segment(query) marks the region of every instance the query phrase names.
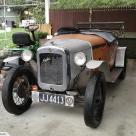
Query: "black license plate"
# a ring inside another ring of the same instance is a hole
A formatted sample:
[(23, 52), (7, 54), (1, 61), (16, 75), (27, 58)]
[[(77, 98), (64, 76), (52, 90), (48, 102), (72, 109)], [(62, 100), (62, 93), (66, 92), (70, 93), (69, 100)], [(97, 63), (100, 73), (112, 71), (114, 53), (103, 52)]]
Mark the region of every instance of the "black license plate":
[(45, 92), (34, 92), (33, 90), (32, 95), (32, 100), (35, 102), (39, 102), (50, 103), (64, 105), (65, 106), (74, 107), (74, 96), (64, 95), (63, 94), (61, 95), (62, 94), (57, 94)]

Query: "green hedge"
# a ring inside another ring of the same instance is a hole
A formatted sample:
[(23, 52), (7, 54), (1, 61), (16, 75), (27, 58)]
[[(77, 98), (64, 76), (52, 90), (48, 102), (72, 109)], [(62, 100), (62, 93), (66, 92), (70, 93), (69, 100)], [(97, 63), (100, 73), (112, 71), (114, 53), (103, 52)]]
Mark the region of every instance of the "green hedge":
[(35, 35), (37, 40), (46, 38), (48, 34), (47, 32), (41, 32), (37, 31), (39, 32), (35, 32)]

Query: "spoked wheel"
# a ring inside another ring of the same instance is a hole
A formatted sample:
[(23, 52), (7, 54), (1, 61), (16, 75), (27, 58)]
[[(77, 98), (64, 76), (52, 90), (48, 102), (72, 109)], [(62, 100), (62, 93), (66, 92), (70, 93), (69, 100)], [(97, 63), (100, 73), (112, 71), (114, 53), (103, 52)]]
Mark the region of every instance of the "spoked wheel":
[(90, 127), (95, 128), (99, 126), (101, 122), (103, 114), (104, 107), (105, 103), (106, 91), (105, 86), (105, 82), (104, 75), (102, 73), (98, 73), (94, 75), (90, 80), (86, 89), (85, 98), (84, 112), (84, 116), (85, 124)]
[(26, 76), (20, 76), (22, 77), (17, 77), (17, 78), (13, 86), (12, 94), (14, 103), (19, 106), (20, 105), (26, 105), (24, 104), (28, 101), (30, 94), (30, 85), (28, 80)]
[(13, 114), (19, 115), (26, 111), (30, 106), (32, 102), (31, 98), (31, 94), (30, 90), (32, 74), (26, 67), (23, 66), (21, 67), (12, 68), (8, 73), (5, 79), (2, 90), (2, 101), (4, 106), (7, 111)]

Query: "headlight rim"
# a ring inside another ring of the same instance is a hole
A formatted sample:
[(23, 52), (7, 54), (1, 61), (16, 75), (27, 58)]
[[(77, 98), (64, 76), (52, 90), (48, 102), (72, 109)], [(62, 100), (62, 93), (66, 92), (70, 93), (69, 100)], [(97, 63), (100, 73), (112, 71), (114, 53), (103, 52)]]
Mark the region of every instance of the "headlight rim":
[[(27, 62), (30, 61), (33, 57), (33, 52), (31, 50), (27, 49), (23, 50), (23, 52), (21, 53), (21, 57), (23, 61)], [(24, 53), (27, 52), (31, 53), (31, 55), (29, 59), (24, 58)]]
[[(78, 66), (82, 66), (86, 63), (87, 59), (85, 53), (83, 52), (77, 52), (74, 56), (74, 63)], [(80, 56), (82, 54), (84, 58), (84, 60), (80, 65), (77, 61), (76, 58), (79, 54)]]

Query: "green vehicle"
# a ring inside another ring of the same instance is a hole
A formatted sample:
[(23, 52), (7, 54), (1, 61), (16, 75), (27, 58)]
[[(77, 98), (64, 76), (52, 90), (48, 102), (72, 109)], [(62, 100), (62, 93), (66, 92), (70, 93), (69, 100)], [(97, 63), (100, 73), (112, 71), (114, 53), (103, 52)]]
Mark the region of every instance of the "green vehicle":
[[(13, 48), (8, 51), (9, 53), (8, 52), (9, 57), (5, 58), (2, 63), (1, 65), (1, 69), (3, 77), (5, 78), (8, 72), (19, 67), (27, 67), (32, 73), (32, 75), (36, 75), (35, 72), (36, 70), (33, 68), (31, 67), (35, 67), (36, 63), (36, 53), (39, 46), (39, 43), (37, 39), (36, 40), (35, 31), (40, 27), (37, 25), (31, 25), (24, 29), (26, 29), (26, 31), (30, 32), (32, 36), (30, 36), (30, 34), (26, 32), (17, 32), (12, 35), (12, 39), (14, 44), (16, 44), (16, 48)], [(26, 54), (29, 54), (29, 56), (27, 55), (27, 58), (24, 57)], [(1, 87), (3, 84), (4, 83), (1, 83)], [(29, 63), (28, 61), (31, 59), (31, 60)]]
[[(3, 103), (7, 110), (8, 111), (12, 114), (15, 109), (17, 113), (17, 114), (21, 114), (22, 110), (24, 111), (28, 109), (32, 102), (31, 98), (30, 97), (29, 98), (31, 92), (29, 91), (31, 89), (31, 85), (36, 84), (37, 84), (37, 50), (40, 44), (36, 39), (35, 31), (39, 28), (38, 27), (37, 25), (30, 25), (32, 26), (28, 26), (27, 31), (31, 32), (32, 36), (31, 38), (28, 32), (22, 32), (14, 33), (12, 36), (13, 43), (17, 45), (17, 48), (12, 49), (12, 52), (14, 52), (18, 53), (18, 55), (14, 55), (7, 58), (3, 60), (2, 65), (2, 69), (4, 77), (1, 83), (0, 84), (2, 88), (2, 99)], [(30, 93), (26, 93), (29, 92), (30, 92)]]
[[(28, 63), (29, 57), (32, 59), (33, 63), (36, 63), (36, 52), (39, 46), (39, 43), (37, 39), (36, 40), (35, 31), (40, 27), (37, 25), (31, 25), (24, 29), (27, 29), (25, 30), (31, 32), (32, 36), (31, 38), (30, 35), (28, 33), (24, 32), (17, 32), (12, 35), (12, 39), (14, 44), (16, 44), (16, 48), (13, 48), (8, 50), (9, 54), (9, 57), (5, 58), (2, 63), (1, 66), (2, 71), (6, 71), (3, 73), (8, 73), (6, 72), (10, 70), (10, 69), (14, 67), (26, 65), (28, 66), (27, 61)], [(28, 58), (24, 58), (25, 53), (26, 54), (30, 54)]]

